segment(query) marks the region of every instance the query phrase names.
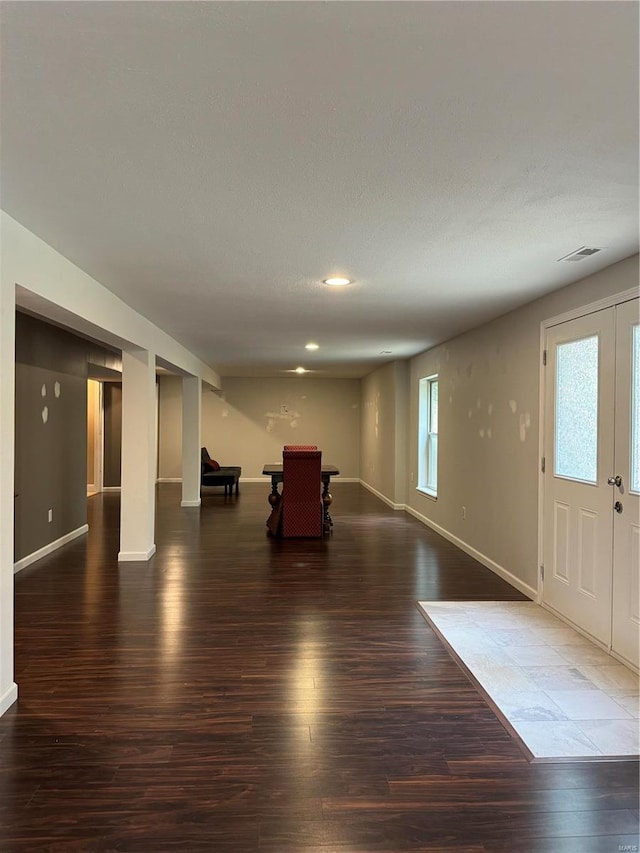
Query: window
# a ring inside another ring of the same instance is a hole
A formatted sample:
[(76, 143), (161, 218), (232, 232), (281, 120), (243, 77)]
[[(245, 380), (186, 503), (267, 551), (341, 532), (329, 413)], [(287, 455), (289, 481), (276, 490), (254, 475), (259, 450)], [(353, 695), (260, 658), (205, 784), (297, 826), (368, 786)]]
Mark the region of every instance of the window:
[(554, 472), (556, 476), (595, 484), (597, 480), (598, 404), (598, 336), (592, 336), (565, 343), (559, 344), (556, 351), (557, 367), (555, 410), (556, 414), (555, 459)]
[(437, 493), (438, 434), (438, 376), (434, 375), (420, 380), (419, 393), (419, 465), (418, 488), (435, 497)]

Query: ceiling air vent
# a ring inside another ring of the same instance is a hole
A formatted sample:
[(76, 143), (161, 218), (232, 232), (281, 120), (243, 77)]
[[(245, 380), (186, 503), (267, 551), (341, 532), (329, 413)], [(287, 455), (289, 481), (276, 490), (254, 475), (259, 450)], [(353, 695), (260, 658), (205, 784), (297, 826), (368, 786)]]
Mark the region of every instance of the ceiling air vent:
[(557, 260), (559, 261), (572, 262), (577, 262), (583, 260), (600, 252), (604, 249), (603, 248), (587, 247), (583, 247)]

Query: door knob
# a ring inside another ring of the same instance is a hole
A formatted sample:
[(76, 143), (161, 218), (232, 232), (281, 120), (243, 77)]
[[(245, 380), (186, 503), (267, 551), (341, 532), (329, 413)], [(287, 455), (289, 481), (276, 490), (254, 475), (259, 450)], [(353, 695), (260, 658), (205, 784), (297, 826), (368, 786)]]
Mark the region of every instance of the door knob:
[(621, 502), (620, 501), (616, 501), (614, 505), (614, 509), (617, 513), (621, 514), (623, 511), (623, 506)]
[(608, 485), (620, 487), (622, 484), (622, 478), (619, 474), (614, 477), (609, 477), (607, 481)]

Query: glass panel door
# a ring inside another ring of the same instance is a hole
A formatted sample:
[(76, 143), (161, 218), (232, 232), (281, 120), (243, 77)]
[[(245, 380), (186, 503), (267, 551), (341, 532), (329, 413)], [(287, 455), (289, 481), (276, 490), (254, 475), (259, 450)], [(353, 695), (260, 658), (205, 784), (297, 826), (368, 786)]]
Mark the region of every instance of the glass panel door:
[(554, 326), (547, 331), (546, 342), (548, 354), (545, 381), (544, 453), (547, 463), (544, 479), (543, 558), (544, 567), (543, 600), (551, 608), (588, 632), (595, 638), (608, 644), (611, 636), (611, 617), (612, 515), (610, 487), (606, 484), (613, 464), (613, 413), (614, 391), (615, 315), (612, 308)]
[(631, 362), (632, 366), (631, 397), (632, 402), (631, 411), (631, 440), (630, 489), (635, 493), (640, 493), (640, 324), (634, 324), (632, 335), (632, 351)]
[(635, 666), (640, 664), (640, 411), (640, 323), (638, 299), (617, 306), (616, 340), (615, 463), (611, 473), (610, 498), (613, 520), (613, 603), (612, 647), (617, 654)]

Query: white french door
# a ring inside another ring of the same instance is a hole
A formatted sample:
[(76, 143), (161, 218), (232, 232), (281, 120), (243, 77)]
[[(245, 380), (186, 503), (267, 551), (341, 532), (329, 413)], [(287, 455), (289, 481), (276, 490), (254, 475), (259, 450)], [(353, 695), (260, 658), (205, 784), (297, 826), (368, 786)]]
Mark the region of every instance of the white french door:
[(547, 358), (545, 394), (544, 567), (543, 601), (602, 642), (608, 644), (611, 636), (612, 548), (611, 488), (606, 484), (613, 465), (614, 352), (615, 331), (613, 309), (607, 309), (548, 329), (546, 345)]
[(550, 327), (546, 333), (547, 369), (545, 387), (543, 559), (544, 565), (543, 602), (637, 666), (639, 629), (638, 578), (640, 527), (638, 516), (639, 462), (638, 407), (639, 358), (638, 299)]
[(615, 447), (613, 503), (618, 505), (614, 515), (612, 649), (638, 667), (640, 638), (640, 596), (639, 579), (640, 569), (640, 324), (638, 300), (616, 307), (616, 339), (617, 345)]

